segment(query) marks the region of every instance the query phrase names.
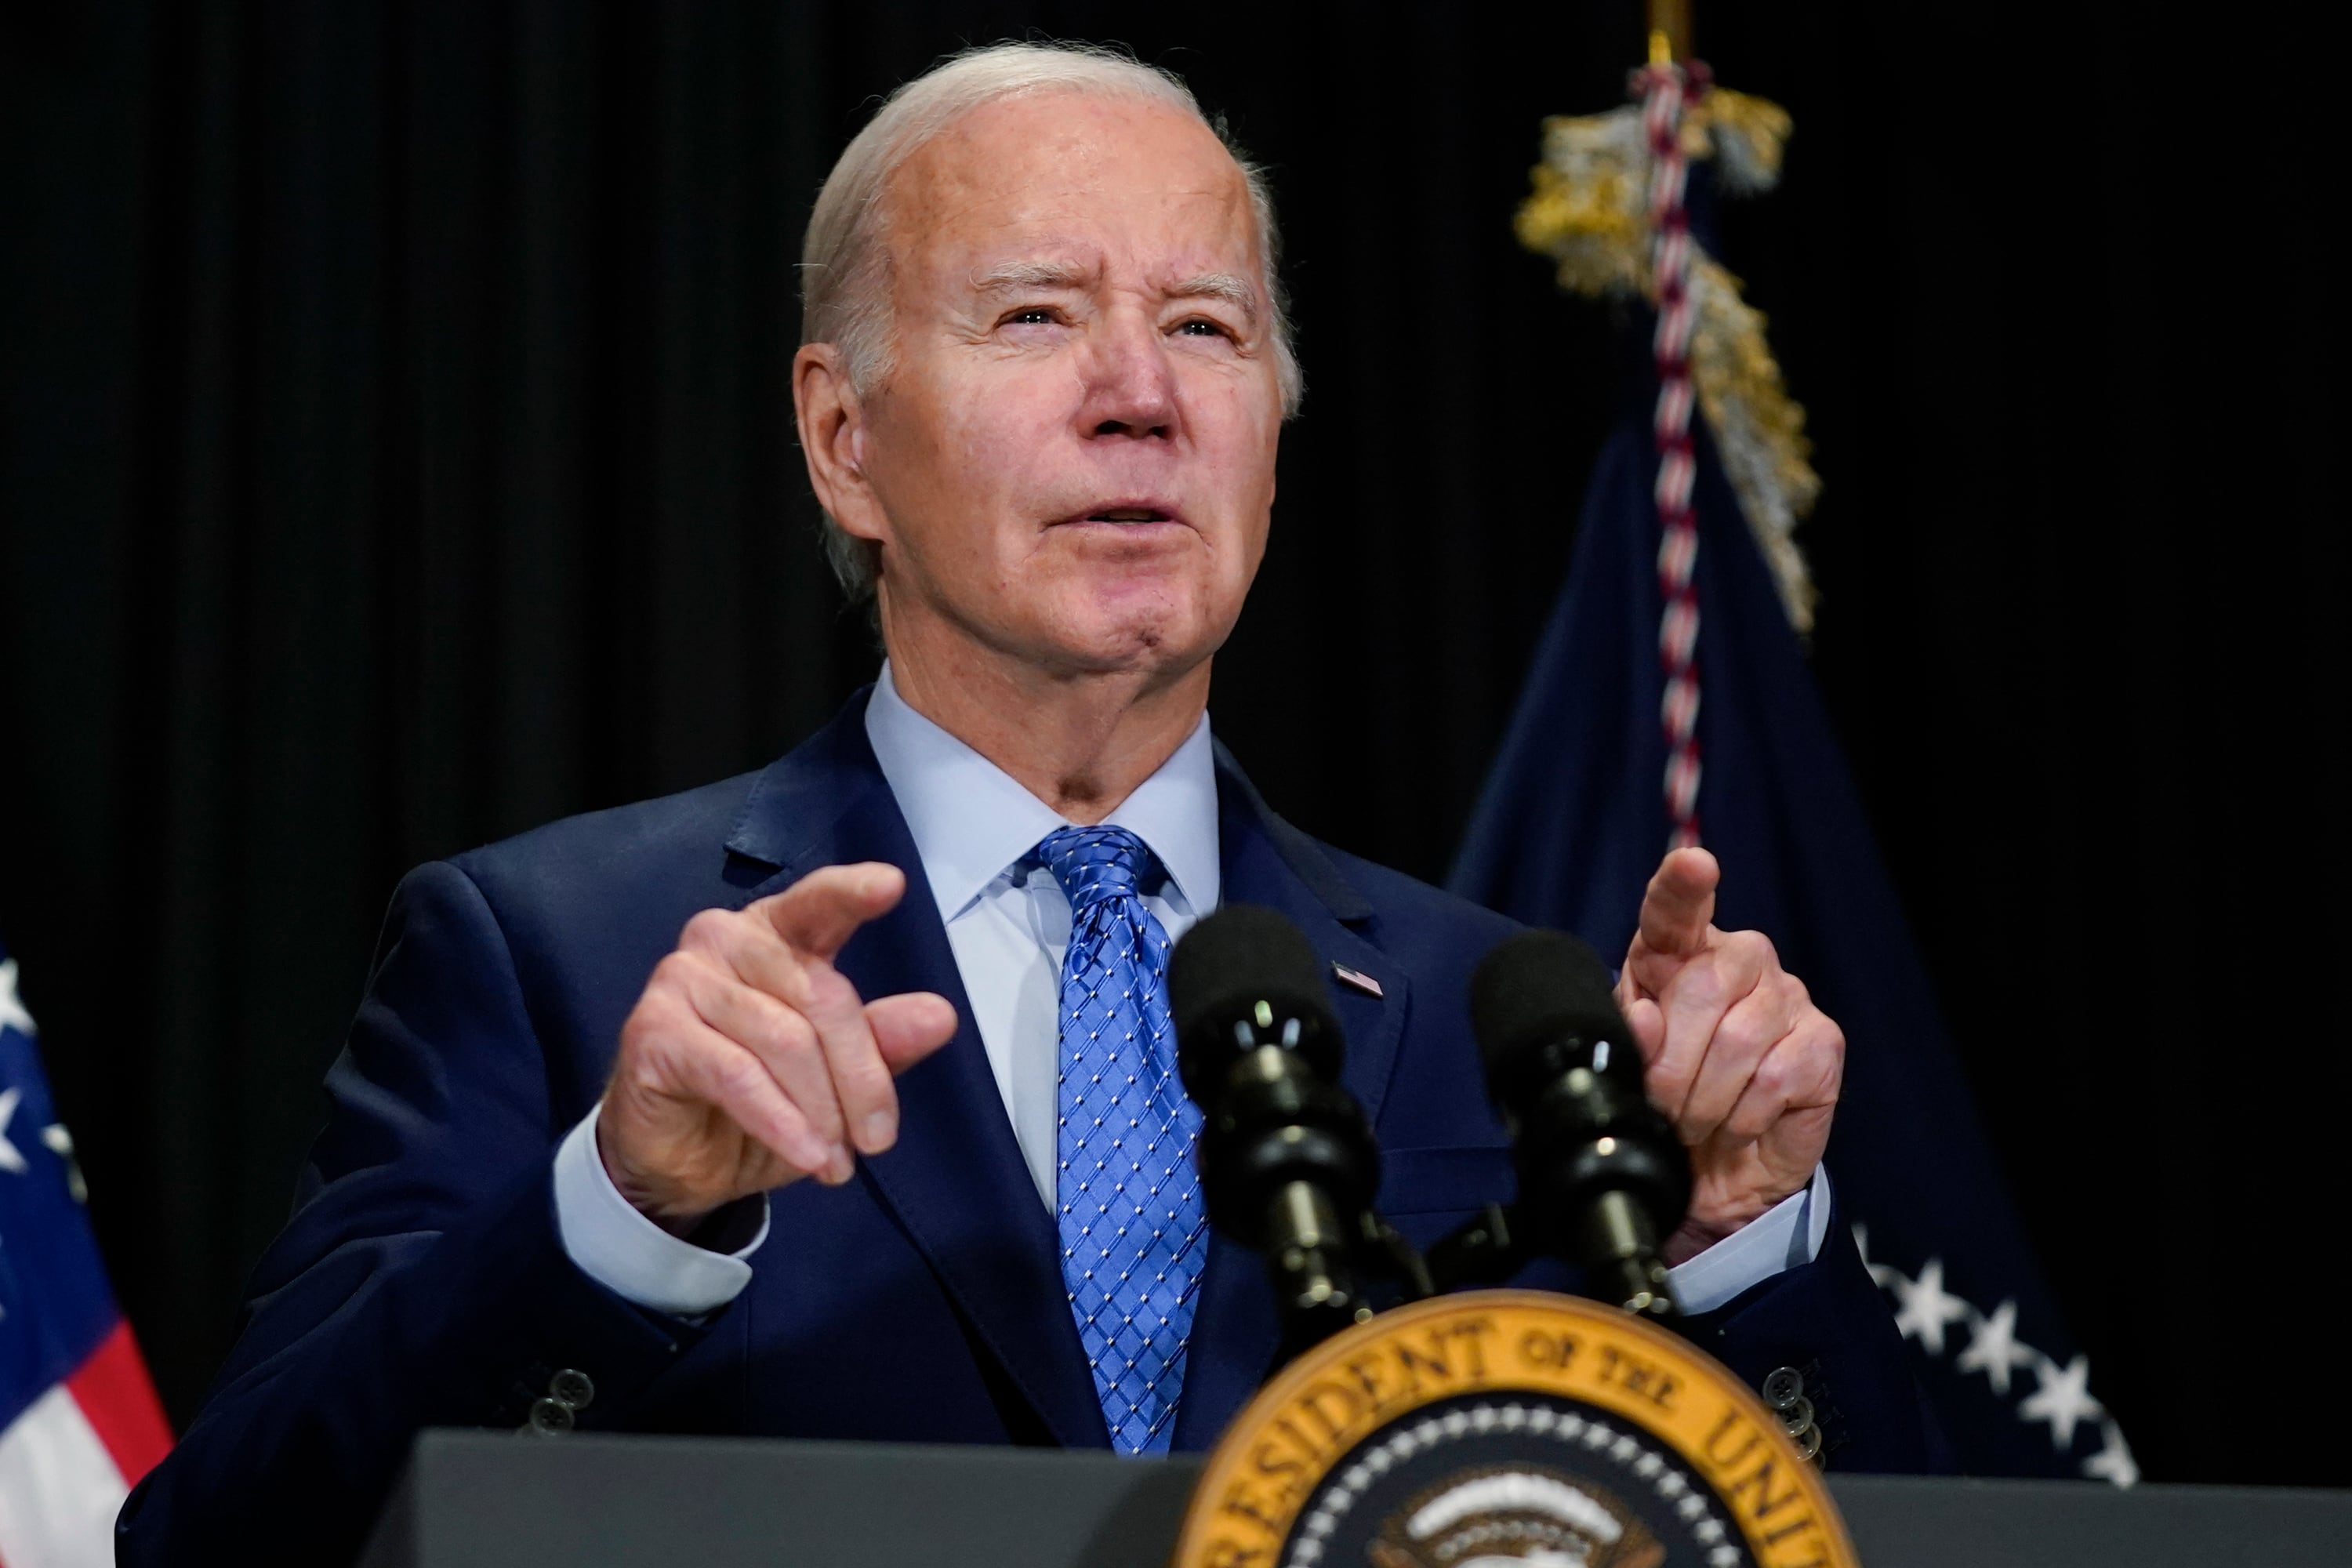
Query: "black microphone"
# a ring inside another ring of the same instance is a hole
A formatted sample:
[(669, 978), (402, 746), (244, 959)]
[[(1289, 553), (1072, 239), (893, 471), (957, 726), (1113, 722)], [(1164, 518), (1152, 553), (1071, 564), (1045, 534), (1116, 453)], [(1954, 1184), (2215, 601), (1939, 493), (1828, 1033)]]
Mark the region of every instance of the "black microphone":
[(1205, 1118), (1197, 1159), (1210, 1222), (1266, 1258), (1276, 1289), (1290, 1355), (1371, 1313), (1353, 1265), (1355, 1257), (1380, 1228), (1370, 1209), (1379, 1182), (1379, 1151), (1359, 1105), (1338, 1081), (1345, 1045), (1328, 1002), (1319, 956), (1295, 925), (1272, 909), (1232, 904), (1200, 921), (1176, 945), (1167, 976), (1182, 1082)]
[(1675, 1315), (1659, 1241), (1679, 1226), (1688, 1208), (1692, 1182), (1688, 1153), (1667, 1119), (1646, 1098), (1641, 1053), (1614, 1000), (1609, 970), (1587, 944), (1566, 932), (1530, 929), (1504, 941), (1481, 963), (1471, 980), (1472, 1019), (1484, 1058), (1489, 1099), (1513, 1131), (1518, 1187), (1516, 1217), (1524, 1247), (1577, 1261), (1593, 1273), (1598, 1293), (1619, 1300), (1629, 1310), (1659, 1318)]

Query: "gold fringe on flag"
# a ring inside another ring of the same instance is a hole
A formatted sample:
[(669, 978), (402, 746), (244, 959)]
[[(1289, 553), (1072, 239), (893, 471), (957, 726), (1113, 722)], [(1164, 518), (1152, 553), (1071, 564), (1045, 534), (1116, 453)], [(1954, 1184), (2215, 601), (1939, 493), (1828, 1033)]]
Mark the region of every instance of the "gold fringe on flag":
[[(1695, 258), (1689, 287), (1696, 310), (1689, 364), (1700, 407), (1792, 625), (1802, 635), (1811, 628), (1816, 590), (1792, 532), (1818, 499), (1822, 481), (1811, 464), (1802, 407), (1790, 397), (1766, 339), (1766, 317), (1745, 302), (1738, 279), (1702, 250)], [(1544, 122), (1543, 162), (1532, 170), (1532, 191), (1515, 216), (1516, 236), (1526, 247), (1553, 258), (1560, 287), (1581, 295), (1638, 294), (1654, 303), (1648, 213), (1649, 155), (1637, 106), (1599, 116), (1549, 118)], [(1777, 183), (1791, 121), (1786, 110), (1766, 100), (1711, 88), (1685, 110), (1681, 134), (1684, 153), (1693, 160), (1712, 158), (1724, 188), (1740, 195), (1768, 190)]]

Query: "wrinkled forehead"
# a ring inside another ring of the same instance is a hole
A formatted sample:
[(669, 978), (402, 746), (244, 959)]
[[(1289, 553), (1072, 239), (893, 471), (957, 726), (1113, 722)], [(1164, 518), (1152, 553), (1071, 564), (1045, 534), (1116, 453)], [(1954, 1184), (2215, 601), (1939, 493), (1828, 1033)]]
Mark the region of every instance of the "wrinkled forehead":
[(902, 286), (968, 291), (976, 279), (1024, 263), (1111, 273), (1152, 284), (1222, 271), (1255, 279), (1259, 271), (1259, 243), (1246, 179), (1229, 152), (1200, 119), (1171, 104), (1054, 91), (995, 101), (966, 113), (928, 141), (893, 172), (883, 194), (881, 237)]

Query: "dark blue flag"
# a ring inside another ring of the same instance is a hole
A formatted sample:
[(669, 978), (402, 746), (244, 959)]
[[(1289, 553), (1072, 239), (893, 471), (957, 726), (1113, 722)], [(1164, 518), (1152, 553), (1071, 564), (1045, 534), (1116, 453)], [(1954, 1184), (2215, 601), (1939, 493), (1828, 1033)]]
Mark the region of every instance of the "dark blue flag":
[[(2086, 1371), (2043, 1285), (1979, 1124), (1929, 985), (1775, 584), (1712, 447), (1702, 434), (1697, 496), (1702, 842), (1723, 865), (1718, 924), (1764, 931), (1849, 1038), (1847, 1068), (1827, 1163), (1837, 1196), (1889, 1300), (1963, 1469), (1975, 1474), (2091, 1476), (2129, 1485), (2137, 1473), (2122, 1435), (2089, 1393)], [(1645, 426), (1631, 419), (1605, 446), (1590, 488), (1568, 583), (1546, 631), (1451, 880), (1454, 890), (1528, 922), (1574, 930), (1609, 954), (1626, 951), (1645, 885), (1667, 846), (1659, 633), (1657, 456)]]

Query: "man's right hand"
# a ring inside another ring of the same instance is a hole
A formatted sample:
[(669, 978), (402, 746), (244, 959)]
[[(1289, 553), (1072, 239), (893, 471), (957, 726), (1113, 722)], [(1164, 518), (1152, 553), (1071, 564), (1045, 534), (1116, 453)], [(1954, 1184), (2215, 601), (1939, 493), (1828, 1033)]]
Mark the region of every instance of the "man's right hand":
[(635, 1208), (674, 1234), (683, 1235), (720, 1205), (811, 1175), (835, 1185), (851, 1177), (855, 1152), (877, 1154), (891, 1147), (898, 1130), (894, 1078), (950, 1039), (958, 1024), (952, 1005), (934, 993), (909, 993), (865, 1003), (831, 961), (860, 925), (892, 910), (906, 891), (905, 875), (887, 863), (826, 867), (739, 912), (707, 910), (688, 922), (676, 950), (662, 960), (622, 1029), (618, 1058), (596, 1122), (598, 1152), (616, 1188)]

